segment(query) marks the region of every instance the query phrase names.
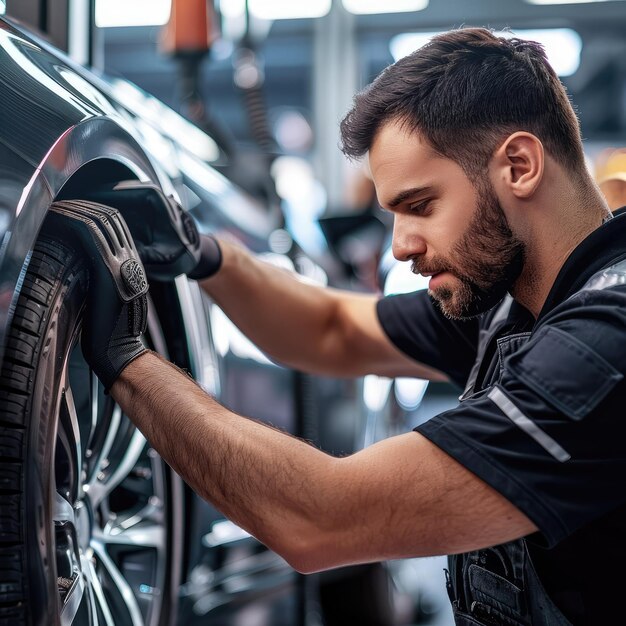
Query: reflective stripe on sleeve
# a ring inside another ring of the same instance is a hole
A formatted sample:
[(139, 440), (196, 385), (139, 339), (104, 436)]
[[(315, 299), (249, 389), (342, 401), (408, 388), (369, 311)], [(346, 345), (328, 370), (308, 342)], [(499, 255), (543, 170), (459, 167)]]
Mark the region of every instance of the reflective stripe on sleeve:
[(492, 400), (501, 411), (516, 425), (533, 439), (556, 459), (561, 462), (565, 462), (572, 458), (570, 454), (545, 432), (523, 413), (499, 387), (494, 387), (488, 394), (488, 398)]

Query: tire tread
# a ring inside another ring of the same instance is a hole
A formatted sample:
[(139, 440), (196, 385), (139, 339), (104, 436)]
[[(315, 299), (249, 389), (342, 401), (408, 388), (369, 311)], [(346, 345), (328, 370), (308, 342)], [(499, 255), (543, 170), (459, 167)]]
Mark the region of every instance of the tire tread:
[(27, 461), (27, 425), (36, 367), (46, 326), (49, 309), (74, 256), (74, 251), (66, 245), (42, 235), (39, 239), (31, 256), (28, 268), (6, 340), (6, 349), (0, 373), (0, 607), (0, 626), (21, 626), (27, 623), (29, 613), (27, 601), (28, 574), (24, 526), (25, 518), (24, 465)]

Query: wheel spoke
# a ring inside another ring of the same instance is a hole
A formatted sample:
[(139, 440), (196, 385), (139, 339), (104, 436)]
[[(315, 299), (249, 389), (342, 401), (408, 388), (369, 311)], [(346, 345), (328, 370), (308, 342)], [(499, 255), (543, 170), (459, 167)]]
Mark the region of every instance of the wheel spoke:
[(113, 522), (109, 522), (104, 529), (93, 536), (106, 544), (133, 546), (144, 548), (154, 548), (160, 550), (165, 548), (166, 535), (163, 523), (163, 515), (162, 504), (153, 502), (157, 498), (152, 498), (150, 502), (139, 510), (123, 519), (118, 518)]
[(109, 556), (103, 543), (94, 538), (92, 541), (92, 547), (105, 571), (107, 576), (123, 602), (131, 622), (132, 626), (144, 626), (144, 622), (137, 602), (132, 590), (123, 576)]
[(91, 471), (87, 481), (90, 487), (96, 482), (101, 471), (107, 467), (109, 462), (108, 457), (119, 431), (122, 415), (121, 408), (116, 404), (113, 408), (106, 433), (105, 440), (101, 447), (96, 453), (96, 457), (93, 462)]
[(83, 560), (83, 568), (86, 573), (88, 582), (92, 592), (94, 601), (93, 605), (98, 607), (104, 619), (106, 626), (115, 626), (115, 622), (106, 598), (105, 594), (91, 558), (85, 557)]
[(76, 502), (82, 494), (82, 458), (80, 429), (73, 396), (71, 388), (67, 384), (62, 393), (62, 398), (59, 419), (59, 440), (65, 445), (71, 468), (74, 474), (74, 480), (72, 481), (70, 495), (72, 500)]
[(91, 369), (89, 369), (87, 375), (86, 385), (88, 393), (82, 414), (83, 420), (87, 428), (87, 435), (84, 440), (86, 449), (85, 452), (85, 457), (87, 461), (87, 482), (90, 476), (90, 470), (93, 466), (93, 460), (90, 461), (93, 453), (93, 448), (98, 446), (96, 439), (99, 428), (99, 422), (103, 421), (100, 412), (101, 410), (99, 398), (99, 380)]
[(89, 497), (93, 507), (96, 508), (128, 475), (134, 467), (142, 452), (146, 444), (146, 439), (137, 429), (132, 436), (130, 442), (116, 468), (114, 472), (103, 482), (97, 474), (92, 482), (88, 486)]
[(74, 579), (73, 583), (65, 598), (60, 617), (61, 626), (70, 626), (72, 625), (77, 614), (82, 600), (85, 593), (85, 583), (82, 575), (78, 574)]
[(86, 586), (88, 608), (89, 626), (100, 626), (100, 621), (97, 609), (97, 602), (93, 587), (90, 581), (90, 574), (88, 574), (87, 567), (83, 566), (83, 570), (85, 571), (85, 575), (88, 582)]
[(90, 371), (90, 397), (91, 419), (91, 431), (92, 435), (96, 429), (99, 417), (99, 380), (91, 368)]
[(94, 537), (100, 540), (107, 545), (117, 545), (132, 546), (140, 548), (147, 548), (164, 549), (165, 537), (164, 529), (158, 525), (154, 524), (144, 524), (116, 533), (106, 533), (98, 534), (94, 533)]
[(68, 522), (75, 526), (76, 526), (76, 512), (72, 504), (55, 491), (54, 498), (52, 516), (54, 522), (59, 523)]

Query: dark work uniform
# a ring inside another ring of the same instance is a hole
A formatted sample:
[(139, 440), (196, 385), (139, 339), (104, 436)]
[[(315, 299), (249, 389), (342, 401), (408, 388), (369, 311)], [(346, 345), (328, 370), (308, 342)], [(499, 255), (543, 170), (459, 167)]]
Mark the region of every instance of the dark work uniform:
[(626, 339), (626, 212), (622, 212), (596, 230), (574, 250), (561, 270), (537, 320), (509, 297), (481, 317), (458, 322), (446, 319), (425, 292), (387, 297), (378, 302), (378, 317), (391, 341), (410, 357), (443, 371), (465, 391), (458, 407), (437, 416), (415, 429), (507, 498), (538, 526), (538, 532), (521, 540), (451, 558), (449, 587), (457, 624), (558, 625), (577, 624), (626, 624), (626, 610), (621, 605), (626, 596)]

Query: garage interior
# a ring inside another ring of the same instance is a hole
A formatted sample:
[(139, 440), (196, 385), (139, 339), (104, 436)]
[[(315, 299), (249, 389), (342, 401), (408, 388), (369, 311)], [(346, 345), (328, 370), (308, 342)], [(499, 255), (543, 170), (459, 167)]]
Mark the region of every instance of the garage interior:
[[(0, 15), (66, 55), (69, 63), (88, 69), (96, 84), (76, 71), (76, 90), (98, 89), (123, 105), (149, 153), (159, 155), (166, 168), (175, 152), (172, 179), (183, 201), (205, 232), (228, 232), (267, 260), (319, 284), (369, 293), (399, 293), (425, 288), (416, 276), (393, 260), (390, 249), (391, 221), (379, 208), (371, 182), (361, 164), (349, 162), (339, 150), (339, 122), (351, 105), (354, 94), (372, 81), (385, 67), (424, 44), (434, 34), (463, 26), (484, 26), (544, 43), (549, 59), (576, 105), (582, 129), (586, 159), (597, 179), (626, 170), (626, 0), (382, 0), (321, 0), (291, 3), (268, 0), (197, 0), (0, 0)], [(158, 529), (164, 538), (177, 523), (178, 533), (167, 550), (154, 550), (149, 542), (131, 554), (111, 540), (106, 549), (111, 565), (94, 589), (95, 624), (116, 625), (260, 626), (411, 625), (453, 626), (445, 584), (445, 558), (411, 559), (304, 576), (170, 476), (164, 462), (157, 462), (148, 447), (136, 457), (127, 485), (108, 502), (110, 519), (101, 519), (102, 534), (123, 514), (166, 498), (173, 508)], [(389, 436), (407, 431), (457, 404), (460, 390), (451, 384), (372, 376), (349, 380), (301, 374), (274, 363), (238, 331), (216, 305), (179, 281), (176, 286), (158, 285), (150, 292), (158, 307), (177, 307), (176, 319), (149, 328), (153, 344), (174, 358), (232, 410), (272, 424), (341, 457)], [(85, 163), (64, 182), (55, 200), (89, 196), (98, 186), (137, 177), (130, 164), (85, 158)], [(111, 397), (90, 389), (89, 372), (75, 365), (74, 404), (87, 406), (97, 396), (105, 409)], [(169, 18), (185, 3), (202, 15), (199, 31), (190, 34)], [(143, 502), (130, 484), (147, 477), (163, 484)], [(187, 349), (179, 331), (184, 326), (193, 346)], [(165, 577), (162, 589), (145, 576)], [(88, 154), (89, 136), (76, 139)], [(108, 420), (122, 419), (111, 404)]]

